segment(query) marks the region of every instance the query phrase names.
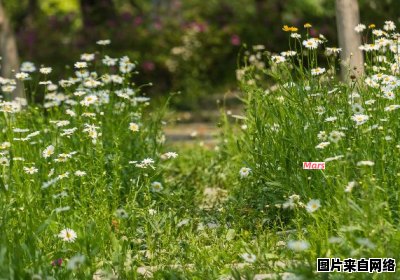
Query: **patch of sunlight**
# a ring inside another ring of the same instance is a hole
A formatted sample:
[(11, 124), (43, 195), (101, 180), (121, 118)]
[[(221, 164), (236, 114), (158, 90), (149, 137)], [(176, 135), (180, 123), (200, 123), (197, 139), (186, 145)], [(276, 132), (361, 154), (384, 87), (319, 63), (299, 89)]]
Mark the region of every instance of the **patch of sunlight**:
[(79, 12), (79, 1), (77, 0), (42, 0), (44, 1), (40, 1), (40, 8), (45, 12), (49, 14), (54, 14), (60, 12), (68, 13), (69, 12)]

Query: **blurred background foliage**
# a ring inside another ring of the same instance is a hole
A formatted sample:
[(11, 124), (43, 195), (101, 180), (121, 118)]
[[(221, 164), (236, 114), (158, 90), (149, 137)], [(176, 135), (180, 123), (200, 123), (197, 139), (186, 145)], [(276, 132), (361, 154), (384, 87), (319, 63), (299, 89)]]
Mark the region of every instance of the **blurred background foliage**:
[[(112, 45), (107, 48), (107, 53), (116, 56), (127, 55), (138, 62), (138, 67), (142, 74), (138, 83), (152, 82), (154, 86), (149, 90), (152, 95), (165, 96), (170, 92), (182, 92), (174, 100), (175, 107), (183, 109), (195, 109), (208, 95), (219, 94), (236, 87), (235, 74), (238, 54), (244, 44), (250, 45), (263, 44), (269, 50), (279, 52), (287, 45), (287, 35), (281, 29), (284, 23), (301, 27), (306, 21), (313, 24), (312, 35), (324, 34), (330, 40), (329, 45), (337, 45), (336, 38), (335, 9), (334, 0), (136, 0), (3, 0), (3, 4), (12, 22), (16, 34), (21, 61), (31, 61), (39, 65), (53, 66), (55, 78), (65, 74), (65, 65), (78, 60), (81, 52), (93, 52), (97, 49), (95, 43), (98, 39), (111, 39)], [(400, 0), (360, 0), (361, 19), (365, 23), (375, 23), (379, 24), (388, 19), (399, 21)]]

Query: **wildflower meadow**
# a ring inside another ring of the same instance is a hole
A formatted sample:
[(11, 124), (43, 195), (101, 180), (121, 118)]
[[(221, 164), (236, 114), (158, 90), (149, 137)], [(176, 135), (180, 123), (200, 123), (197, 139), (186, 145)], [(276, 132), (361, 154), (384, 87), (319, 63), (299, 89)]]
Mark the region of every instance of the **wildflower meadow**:
[[(239, 112), (229, 110), (223, 101), (218, 102), (219, 117), (215, 124), (219, 131), (212, 146), (195, 139), (189, 144), (169, 140), (164, 129), (170, 124), (174, 98), (183, 98), (174, 92), (162, 99), (153, 98), (149, 91), (153, 82), (142, 83), (140, 63), (128, 55), (117, 56), (112, 53), (113, 40), (98, 38), (91, 51), (84, 51), (61, 70), (24, 60), (9, 78), (1, 77), (0, 122), (0, 279), (56, 280), (61, 279), (218, 279), (222, 280), (259, 279), (400, 279), (396, 265), (400, 262), (399, 206), (400, 162), (400, 102), (398, 96), (400, 88), (400, 36), (393, 21), (387, 20), (380, 26), (359, 24), (351, 29), (361, 36), (365, 70), (356, 75), (350, 67), (341, 80), (338, 72), (349, 62), (340, 60), (341, 48), (334, 46), (324, 34), (314, 35), (310, 23), (293, 26), (285, 25), (279, 30), (287, 43), (280, 52), (270, 51), (263, 45), (244, 45), (237, 49), (237, 98), (241, 108)], [(189, 69), (190, 63), (175, 48), (175, 54)], [(195, 40), (187, 39), (186, 45), (195, 44)], [(195, 63), (201, 64), (202, 58), (196, 56)], [(176, 64), (177, 71), (187, 72)], [(237, 37), (233, 44), (240, 45)]]

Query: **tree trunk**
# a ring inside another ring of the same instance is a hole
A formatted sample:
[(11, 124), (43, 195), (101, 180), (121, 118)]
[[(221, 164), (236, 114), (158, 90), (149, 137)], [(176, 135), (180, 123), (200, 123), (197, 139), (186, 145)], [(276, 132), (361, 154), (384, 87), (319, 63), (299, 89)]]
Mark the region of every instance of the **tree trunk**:
[(363, 55), (359, 47), (361, 44), (361, 37), (354, 29), (360, 22), (359, 8), (357, 0), (336, 0), (336, 16), (339, 44), (342, 49), (341, 56), (341, 76), (343, 81), (349, 81), (349, 77), (361, 77), (364, 73)]
[[(19, 68), (19, 60), (17, 46), (15, 37), (14, 32), (12, 28), (3, 5), (2, 1), (0, 0), (0, 56), (2, 57), (1, 64), (1, 75), (6, 78), (14, 78), (15, 73)], [(23, 87), (18, 83), (17, 88), (13, 91), (12, 96), (13, 100), (16, 97), (24, 97)]]

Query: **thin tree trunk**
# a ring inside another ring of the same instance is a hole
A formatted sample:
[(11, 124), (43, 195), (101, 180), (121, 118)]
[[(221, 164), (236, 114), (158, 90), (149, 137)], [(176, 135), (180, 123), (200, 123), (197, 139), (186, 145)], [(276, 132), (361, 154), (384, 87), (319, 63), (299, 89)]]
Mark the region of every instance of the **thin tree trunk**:
[(342, 49), (341, 56), (341, 76), (343, 81), (349, 81), (349, 77), (361, 77), (364, 73), (363, 55), (359, 47), (361, 44), (361, 37), (354, 29), (356, 25), (360, 23), (360, 19), (358, 1), (356, 0), (336, 0), (336, 16), (339, 44)]
[[(0, 0), (0, 56), (2, 57), (1, 64), (1, 75), (6, 78), (14, 78), (15, 73), (19, 68), (19, 60), (17, 46), (14, 32), (12, 28), (3, 5), (2, 1)], [(12, 98), (14, 99), (17, 97), (25, 97), (23, 87), (18, 83), (16, 89), (12, 93)]]

